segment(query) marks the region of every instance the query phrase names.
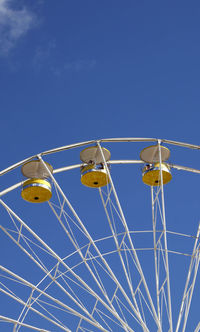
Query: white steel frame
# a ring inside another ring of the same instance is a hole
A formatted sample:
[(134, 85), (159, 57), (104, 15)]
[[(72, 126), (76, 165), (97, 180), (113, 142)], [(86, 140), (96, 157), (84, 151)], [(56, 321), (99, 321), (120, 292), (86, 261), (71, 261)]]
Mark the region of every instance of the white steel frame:
[[(172, 316), (172, 307), (173, 303), (171, 294), (169, 252), (167, 240), (169, 232), (166, 225), (164, 189), (162, 172), (160, 172), (160, 186), (151, 188), (152, 220), (152, 230), (146, 231), (140, 231), (140, 233), (152, 233), (153, 243), (152, 248), (136, 248), (132, 236), (138, 232), (130, 230), (109, 170), (109, 165), (122, 164), (143, 164), (142, 160), (113, 160), (106, 162), (102, 149), (102, 143), (131, 143), (147, 142), (159, 145), (159, 162), (161, 167), (161, 143), (192, 149), (199, 150), (200, 146), (162, 139), (146, 138), (116, 138), (95, 140), (69, 145), (46, 151), (17, 163), (0, 172), (0, 176), (6, 174), (36, 158), (42, 162), (48, 173), (54, 186), (58, 204), (48, 202), (49, 206), (68, 239), (74, 247), (74, 251), (64, 258), (59, 256), (41, 237), (36, 234), (17, 213), (0, 197), (0, 205), (8, 212), (13, 228), (7, 228), (0, 224), (0, 230), (6, 234), (31, 261), (35, 263), (45, 276), (39, 282), (34, 284), (4, 266), (0, 266), (0, 276), (5, 282), (0, 282), (0, 292), (23, 306), (19, 318), (0, 316), (0, 321), (13, 325), (13, 331), (17, 332), (22, 328), (38, 331), (49, 331), (24, 322), (29, 312), (33, 312), (52, 324), (52, 332), (55, 326), (58, 330), (71, 331), (69, 327), (51, 312), (51, 307), (77, 319), (76, 331), (108, 331), (114, 331), (115, 328), (124, 331), (162, 332), (168, 323), (167, 332), (185, 331), (199, 266), (200, 256), (199, 227), (195, 238), (193, 250), (191, 254), (189, 268), (176, 325)], [(99, 193), (110, 229), (111, 235), (95, 241), (84, 223), (80, 218), (56, 179), (56, 174), (78, 168), (83, 164), (71, 165), (56, 169), (51, 173), (43, 160), (45, 156), (67, 150), (92, 145), (96, 144), (99, 148), (109, 180), (109, 185), (104, 189), (99, 188)], [(156, 297), (152, 299), (152, 292), (147, 282), (139, 259), (138, 252), (148, 250), (153, 252), (154, 258)], [(30, 295), (25, 301), (7, 287), (6, 280), (11, 280), (30, 289)], [(110, 264), (108, 257), (115, 253), (119, 259), (121, 272), (124, 276), (123, 284)], [(53, 284), (69, 299), (69, 304), (50, 294), (49, 290)], [(99, 247), (100, 242), (113, 240), (114, 246), (112, 251), (103, 253)], [(85, 293), (85, 298), (90, 297), (94, 303), (92, 311), (87, 308), (87, 300), (84, 304), (77, 291), (77, 287)], [(50, 257), (54, 263), (50, 269), (37, 254), (39, 249)], [(80, 265), (84, 267), (96, 286), (91, 286), (77, 270)], [(200, 170), (169, 163), (170, 168), (199, 174)], [(18, 188), (22, 185), (23, 181), (11, 186), (0, 192), (1, 197)], [(112, 297), (103, 281), (103, 275), (107, 275), (110, 285), (113, 285)], [(67, 260), (74, 255), (79, 258), (79, 263), (68, 265)], [(85, 244), (79, 243), (79, 237), (75, 236), (77, 231), (85, 238)], [(173, 232), (174, 235), (186, 237), (190, 235)], [(48, 283), (44, 289), (40, 288), (45, 279)], [(174, 252), (174, 254), (187, 255), (185, 252)], [(194, 331), (199, 331), (199, 321)], [(133, 275), (137, 275), (137, 280), (133, 280)], [(131, 319), (134, 323), (132, 326)]]

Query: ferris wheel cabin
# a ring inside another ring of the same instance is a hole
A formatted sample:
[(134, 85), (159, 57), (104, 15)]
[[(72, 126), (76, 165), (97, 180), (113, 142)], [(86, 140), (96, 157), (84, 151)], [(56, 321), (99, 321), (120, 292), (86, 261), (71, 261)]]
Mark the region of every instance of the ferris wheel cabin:
[(52, 195), (51, 186), (51, 184), (49, 180), (49, 174), (47, 170), (48, 169), (52, 174), (53, 170), (53, 167), (49, 164), (45, 162), (47, 169), (45, 167), (40, 160), (33, 160), (23, 165), (21, 170), (23, 175), (27, 178), (28, 178), (23, 184), (22, 190), (21, 193), (22, 198), (27, 201), (33, 203), (40, 203), (44, 202), (49, 201)]
[(80, 159), (84, 162), (84, 164), (81, 168), (81, 183), (86, 186), (88, 187), (95, 188), (106, 186), (109, 182), (109, 176), (105, 167), (105, 160), (106, 162), (111, 159), (110, 158), (111, 154), (110, 153), (107, 149), (103, 148), (100, 149), (98, 146), (93, 146), (85, 149), (81, 151), (80, 155)]
[(147, 163), (143, 169), (142, 172), (142, 179), (145, 184), (151, 186), (157, 186), (161, 185), (161, 171), (162, 173), (163, 185), (164, 185), (171, 181), (172, 177), (170, 170), (170, 167), (165, 163), (164, 162), (169, 159), (170, 154), (170, 150), (164, 146), (160, 146), (160, 150), (161, 158), (159, 156), (159, 147), (158, 145), (154, 145), (146, 148), (141, 151), (140, 156), (141, 160)]

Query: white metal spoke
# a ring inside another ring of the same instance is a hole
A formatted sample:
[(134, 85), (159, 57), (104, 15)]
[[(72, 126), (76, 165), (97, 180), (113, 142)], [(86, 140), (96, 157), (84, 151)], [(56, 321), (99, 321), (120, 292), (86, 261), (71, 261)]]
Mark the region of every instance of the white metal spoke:
[[(199, 236), (200, 234), (200, 224), (198, 230), (196, 237), (196, 241), (195, 241), (190, 263), (186, 282), (182, 300), (178, 319), (177, 323), (176, 332), (178, 332), (180, 327), (181, 320), (184, 312), (184, 305), (185, 307), (185, 313), (182, 331), (185, 331), (186, 326), (190, 307), (191, 302), (194, 288), (198, 269), (200, 258), (199, 250), (200, 250)], [(187, 305), (186, 304), (186, 300), (187, 302), (188, 300)], [(192, 274), (193, 271), (193, 276)]]
[[(52, 249), (42, 240), (19, 218), (2, 200), (0, 200), (1, 204), (8, 210), (9, 210), (11, 214), (17, 218), (21, 223), (46, 249), (49, 250), (56, 259), (59, 262), (78, 280), (82, 283), (84, 287), (90, 291), (90, 295), (91, 294), (96, 298), (98, 298), (101, 303), (110, 311), (113, 312), (110, 308), (84, 281), (65, 263), (63, 261), (56, 253), (54, 253)], [(55, 279), (54, 281), (55, 283), (76, 303), (89, 317), (91, 316), (87, 310), (82, 306), (80, 304), (74, 297), (69, 294)], [(114, 313), (112, 313), (118, 317), (118, 315)], [(49, 275), (50, 277), (54, 279), (50, 274)], [(37, 265), (39, 265), (38, 261), (37, 263), (36, 261)], [(93, 320), (93, 317), (90, 318)], [(9, 237), (11, 237), (8, 233)], [(18, 246), (20, 246), (21, 247), (19, 243)], [(28, 255), (31, 257), (29, 253)], [(23, 249), (24, 251), (26, 250), (24, 249)]]
[[(81, 250), (80, 249), (77, 243), (78, 242), (74, 242), (74, 235), (72, 239), (72, 237), (67, 229), (63, 223), (60, 216), (56, 213), (55, 209), (52, 208), (52, 209), (56, 217), (62, 226), (65, 231), (65, 232), (70, 239), (70, 240), (74, 246), (81, 258), (83, 262), (86, 266), (89, 272), (92, 275), (98, 286), (107, 300), (108, 300), (111, 305), (112, 308), (114, 309), (111, 303), (108, 298), (107, 294), (105, 293), (105, 289), (102, 288), (101, 280), (99, 283), (95, 275), (88, 264), (86, 258), (86, 256), (84, 257)], [(52, 207), (51, 204), (50, 202), (50, 206)], [(68, 226), (69, 228), (69, 225)]]
[[(58, 215), (55, 210), (56, 209), (52, 208), (51, 203), (50, 205), (56, 217), (62, 226), (69, 238), (72, 243), (80, 256), (83, 262), (86, 266), (89, 272), (92, 276), (95, 281), (103, 294), (108, 302), (113, 311), (117, 314), (117, 313), (114, 307), (107, 294), (105, 289), (102, 284), (102, 282), (98, 274), (94, 265), (93, 266), (97, 276), (96, 278), (95, 274), (90, 267), (87, 262), (81, 251), (76, 242), (75, 243), (73, 239), (74, 237), (72, 232), (72, 237), (67, 229), (63, 223), (61, 219), (61, 215)], [(123, 323), (125, 330), (127, 329), (126, 327), (127, 323), (125, 321), (125, 324)], [(89, 251), (88, 254), (91, 258), (91, 255)], [(63, 212), (64, 212), (63, 208), (62, 211)], [(63, 207), (63, 204), (62, 205)], [(69, 228), (69, 225), (68, 226)]]
[[(104, 307), (114, 315), (121, 323), (126, 328), (131, 331), (132, 329), (128, 326), (126, 326), (126, 324), (116, 311), (112, 311), (114, 310), (108, 305), (98, 296), (96, 292), (95, 292), (70, 268), (50, 247), (33, 232), (16, 214), (1, 200), (0, 201), (0, 202), (21, 224), (39, 241), (53, 256), (59, 262), (78, 280), (82, 283), (85, 288), (89, 290), (90, 294), (99, 300), (100, 303), (104, 305)], [(67, 291), (67, 295), (84, 311), (90, 316), (90, 315), (85, 308), (83, 308)], [(98, 252), (101, 258), (101, 254), (98, 250)], [(126, 298), (128, 298), (126, 294), (124, 293)], [(94, 243), (92, 239), (89, 240)], [(103, 259), (103, 261), (105, 261), (104, 257)], [(58, 284), (56, 281), (54, 282)], [(11, 237), (10, 234), (9, 237)]]
[(167, 287), (168, 300), (169, 312), (169, 317), (170, 331), (173, 332), (172, 319), (171, 296), (170, 283), (169, 271), (168, 254), (167, 240), (166, 231), (166, 225), (165, 208), (164, 193), (163, 178), (163, 174), (161, 170), (162, 159), (161, 158), (161, 145), (160, 147), (161, 142), (159, 139), (158, 141), (159, 155), (160, 171), (161, 189), (162, 207), (162, 219), (163, 223), (164, 241), (165, 255), (166, 269)]
[[(72, 308), (60, 301), (54, 297), (53, 297), (47, 293), (46, 292), (46, 291), (40, 289), (36, 286), (24, 279), (19, 276), (13, 272), (2, 266), (0, 266), (0, 269), (5, 272), (12, 276), (23, 283), (25, 285), (31, 289), (38, 292), (40, 294), (44, 296), (57, 304), (65, 309), (69, 312), (72, 312), (72, 314), (77, 316), (93, 325), (98, 327), (99, 328), (103, 331), (107, 331), (104, 329), (98, 324), (91, 320), (85, 316), (81, 314)], [(27, 306), (27, 303), (23, 302), (25, 307)], [(29, 309), (31, 309), (31, 306), (29, 306)], [(22, 301), (21, 302), (22, 304)]]
[[(117, 234), (116, 229), (114, 231), (112, 224), (111, 217), (110, 219), (109, 213), (107, 207), (107, 202), (105, 202), (100, 188), (99, 190), (100, 194), (103, 204), (106, 214), (109, 224), (113, 237), (115, 242), (116, 248), (118, 252), (122, 266), (125, 276), (126, 279), (128, 283), (135, 306), (135, 311), (137, 311), (139, 317), (141, 318), (141, 314), (140, 314), (136, 299), (134, 293), (132, 284), (130, 278), (130, 274), (128, 274), (123, 258), (121, 252), (121, 247), (123, 244), (123, 242), (122, 241), (120, 246), (119, 247), (118, 239), (116, 235)], [(123, 238), (123, 240), (124, 242), (125, 235)], [(111, 193), (111, 190), (110, 191)]]
[(153, 188), (151, 185), (151, 189), (152, 205), (152, 215), (153, 229), (153, 233), (154, 251), (155, 266), (155, 270), (156, 288), (156, 292), (157, 306), (158, 318), (161, 322), (160, 304), (160, 300), (159, 279), (158, 262), (157, 252), (156, 229), (156, 221), (154, 207), (155, 207), (154, 202), (155, 202), (153, 192)]
[[(49, 277), (64, 293), (73, 301), (85, 312), (90, 316), (90, 315), (87, 311), (85, 307), (80, 304), (80, 300), (77, 301), (62, 285), (56, 280), (54, 276), (52, 276), (50, 272), (45, 270), (40, 264), (36, 261), (35, 260), (22, 246), (18, 244), (18, 245), (27, 255), (30, 258), (40, 267), (42, 271), (46, 273), (46, 276), (50, 276)], [(0, 226), (9, 237), (16, 243), (15, 239)], [(66, 270), (69, 272), (72, 270), (70, 269)]]
[[(131, 248), (135, 257), (135, 261), (136, 261), (139, 272), (143, 281), (144, 287), (146, 291), (152, 310), (154, 314), (155, 320), (158, 326), (159, 327), (160, 327), (160, 323), (158, 319), (156, 311), (151, 297), (150, 292), (147, 285), (138, 257), (136, 252), (131, 238), (130, 235), (127, 223), (122, 209), (120, 204), (118, 196), (113, 183), (112, 178), (107, 165), (101, 146), (99, 142), (98, 141), (98, 146), (101, 152), (102, 158), (103, 158), (106, 169), (113, 191), (119, 210), (121, 217), (123, 221), (123, 225), (131, 246)], [(144, 326), (146, 329), (145, 325)]]
[[(42, 332), (51, 332), (48, 330), (40, 328), (27, 324), (21, 323), (20, 325), (27, 328), (31, 330)], [(18, 324), (18, 321), (15, 320), (11, 318), (0, 315), (0, 320), (10, 323), (12, 323), (14, 326), (15, 329), (15, 325)]]
[(200, 321), (197, 326), (198, 327), (196, 327), (194, 332), (199, 332), (200, 330)]
[[(35, 309), (32, 307), (30, 307), (30, 310), (34, 312), (48, 321), (57, 326), (61, 329), (65, 331), (72, 332), (66, 327), (64, 327), (59, 324), (39, 311)], [(16, 301), (23, 305), (26, 305), (26, 303), (21, 299), (0, 288), (0, 292), (4, 293), (5, 294)]]
[[(25, 330), (47, 332), (55, 330), (59, 331), (94, 332), (101, 331), (152, 332), (184, 332), (188, 330), (200, 332), (199, 311), (198, 307), (200, 248), (200, 224), (197, 233), (195, 224), (199, 219), (196, 184), (200, 171), (198, 164), (199, 145), (164, 139), (128, 137), (129, 138), (108, 138), (75, 143), (44, 151), (11, 165), (0, 171), (1, 182), (0, 203), (2, 209), (0, 225), (1, 246), (0, 285), (1, 304), (0, 319), (0, 329), (9, 328), (14, 332)], [(52, 196), (48, 202), (41, 204), (31, 204), (26, 202), (25, 192), (28, 178), (30, 181), (28, 193), (37, 193), (36, 185), (41, 191), (43, 181), (49, 184), (48, 195)], [(159, 183), (155, 182), (149, 196), (147, 190), (151, 175), (153, 180), (159, 178)], [(32, 166), (37, 168), (35, 177), (23, 171), (28, 169), (32, 171)], [(164, 186), (173, 175), (170, 185)], [(8, 204), (2, 198), (6, 195)], [(23, 176), (19, 174), (21, 166)], [(137, 174), (143, 171), (139, 178)], [(36, 178), (41, 181), (36, 184)]]
[[(165, 286), (167, 286), (167, 295), (168, 293), (167, 299), (165, 302), (166, 306), (165, 307), (166, 311), (169, 312), (168, 318), (170, 330), (172, 327), (172, 320), (170, 312), (171, 304), (171, 299), (170, 290), (168, 290), (169, 276), (168, 255), (168, 251), (166, 239), (165, 217), (164, 212), (159, 202), (159, 196), (162, 192), (158, 186), (158, 190), (155, 193), (153, 187), (151, 187), (152, 207), (152, 217), (153, 231), (154, 253), (155, 279), (156, 285), (157, 312), (162, 326), (162, 321), (163, 311), (164, 307), (161, 304), (161, 299), (165, 291)], [(163, 227), (163, 229), (159, 236), (157, 228), (159, 227)], [(161, 195), (161, 201), (163, 198)]]
[[(72, 212), (74, 216), (81, 226), (87, 237), (90, 243), (92, 243), (92, 244), (96, 251), (97, 252), (104, 263), (109, 272), (112, 276), (113, 279), (119, 287), (124, 297), (125, 297), (129, 304), (132, 308), (136, 315), (137, 317), (138, 315), (138, 314), (127, 295), (123, 288), (119, 282), (111, 269), (99, 250), (93, 240), (88, 231), (85, 227), (81, 220), (72, 206), (64, 193), (52, 174), (49, 171), (46, 165), (40, 155), (38, 155), (39, 160), (42, 162), (47, 171), (48, 171), (49, 175), (58, 189), (65, 200), (69, 208)], [(126, 325), (123, 321), (114, 311), (113, 314), (126, 328)], [(141, 322), (145, 329), (146, 327), (143, 321), (141, 321), (140, 315), (139, 317), (138, 317)], [(104, 303), (104, 306), (110, 311), (112, 310)], [(129, 330), (130, 328), (131, 327), (127, 327)], [(102, 300), (99, 301), (102, 303)]]

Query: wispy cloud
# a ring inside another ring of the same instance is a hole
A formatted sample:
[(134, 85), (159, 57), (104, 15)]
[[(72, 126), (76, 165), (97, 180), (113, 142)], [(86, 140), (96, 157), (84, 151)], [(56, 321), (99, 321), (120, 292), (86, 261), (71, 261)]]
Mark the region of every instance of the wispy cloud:
[(0, 0), (0, 55), (6, 55), (14, 47), (15, 47), (18, 40), (22, 37), (32, 28), (35, 23), (35, 15), (26, 8), (24, 7), (20, 9), (15, 9), (11, 7), (13, 0)]
[(96, 62), (93, 58), (92, 60), (81, 60), (73, 61), (65, 63), (64, 68), (65, 70), (69, 70), (73, 71), (78, 72), (82, 70), (88, 70), (94, 68), (96, 64)]
[(60, 76), (70, 72), (73, 73), (77, 73), (86, 72), (92, 70), (96, 65), (96, 60), (92, 59), (87, 59), (89, 60), (84, 59), (86, 60), (77, 60), (65, 62), (63, 64), (57, 65), (52, 65), (50, 68), (51, 72), (56, 76)]
[(48, 72), (54, 74), (55, 76), (59, 76), (63, 75), (67, 72), (72, 72), (79, 73), (77, 72), (92, 70), (96, 65), (96, 60), (94, 59), (82, 59), (64, 61), (66, 60), (62, 59), (61, 61), (60, 53), (55, 40), (51, 40), (45, 44), (38, 46), (35, 52), (35, 54), (33, 58), (33, 64), (34, 68), (37, 72), (41, 72), (43, 70), (48, 70)]
[(48, 68), (51, 67), (53, 59), (54, 59), (55, 55), (56, 48), (56, 44), (54, 40), (48, 41), (45, 45), (39, 46), (36, 48), (34, 57), (33, 58), (33, 64), (35, 68), (35, 69), (40, 70), (44, 67), (47, 66)]

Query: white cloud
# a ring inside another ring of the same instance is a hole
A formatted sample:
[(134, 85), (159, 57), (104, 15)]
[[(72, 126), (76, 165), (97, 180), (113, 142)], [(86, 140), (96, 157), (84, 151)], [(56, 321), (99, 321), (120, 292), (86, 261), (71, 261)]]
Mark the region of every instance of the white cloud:
[(35, 54), (33, 60), (33, 64), (38, 67), (40, 68), (41, 67), (45, 64), (49, 65), (49, 61), (54, 53), (56, 48), (56, 44), (54, 40), (48, 42), (44, 45), (40, 46), (38, 46), (35, 52)]
[(88, 70), (94, 68), (96, 64), (96, 62), (93, 58), (92, 60), (79, 60), (66, 63), (65, 62), (64, 68), (65, 70), (69, 70), (78, 72), (82, 70)]
[(11, 7), (12, 0), (0, 0), (0, 53), (5, 55), (14, 47), (16, 46), (17, 41), (27, 33), (29, 29), (33, 26), (35, 22), (35, 18), (34, 14), (27, 10), (25, 7), (21, 9), (15, 9)]
[(74, 72), (79, 73), (77, 72), (92, 70), (96, 65), (96, 60), (94, 59), (82, 59), (72, 60), (65, 62), (66, 61), (60, 59), (59, 53), (55, 39), (50, 41), (45, 43), (45, 44), (38, 46), (35, 52), (35, 54), (33, 58), (33, 65), (36, 71), (40, 72), (42, 70), (48, 70), (48, 72), (53, 74), (56, 76), (60, 76), (66, 73), (67, 72)]

